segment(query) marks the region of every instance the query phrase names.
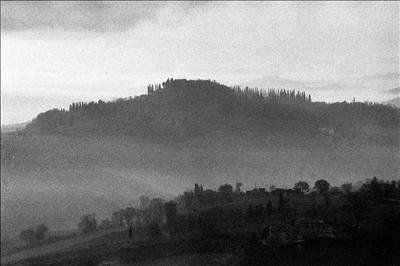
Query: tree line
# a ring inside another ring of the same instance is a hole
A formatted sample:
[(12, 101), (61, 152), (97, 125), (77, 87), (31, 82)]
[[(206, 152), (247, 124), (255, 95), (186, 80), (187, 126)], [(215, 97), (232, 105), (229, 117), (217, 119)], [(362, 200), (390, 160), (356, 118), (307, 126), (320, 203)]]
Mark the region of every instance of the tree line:
[(310, 94), (306, 95), (306, 92), (286, 89), (278, 89), (272, 88), (266, 89), (256, 88), (258, 87), (253, 88), (245, 87), (243, 88), (239, 86), (233, 86), (232, 88), (236, 94), (241, 96), (243, 95), (249, 98), (262, 99), (269, 103), (292, 104), (299, 104), (310, 103), (312, 102)]
[[(292, 104), (311, 103), (311, 95), (303, 91), (299, 91), (286, 89), (268, 88), (270, 89), (254, 88), (237, 86), (227, 87), (215, 81), (207, 80), (189, 80), (168, 78), (166, 81), (158, 84), (147, 84), (147, 96), (163, 90), (168, 90), (172, 88), (186, 87), (189, 88), (198, 88), (207, 86), (211, 88), (225, 87), (232, 91), (235, 95), (244, 96), (250, 99), (262, 99), (269, 103)], [(88, 111), (98, 109), (106, 108), (107, 105), (114, 102), (107, 102), (100, 100), (98, 101), (84, 102), (82, 101), (76, 102), (69, 105), (69, 111), (73, 112), (76, 111)], [(118, 103), (130, 101), (133, 99), (137, 99), (140, 97), (135, 97), (119, 98), (113, 103)]]
[[(221, 222), (233, 222), (229, 215), (233, 215), (245, 221), (250, 221), (254, 219), (265, 219), (275, 214), (284, 220), (298, 212), (296, 205), (303, 198), (308, 198), (312, 200), (312, 204), (304, 210), (306, 215), (313, 217), (331, 215), (331, 211), (333, 199), (343, 198), (347, 203), (355, 221), (354, 227), (358, 228), (361, 222), (374, 205), (400, 202), (400, 180), (385, 181), (375, 177), (357, 185), (346, 183), (338, 187), (334, 186), (324, 179), (317, 180), (312, 187), (306, 181), (300, 181), (294, 184), (293, 188), (286, 189), (272, 186), (268, 189), (260, 187), (245, 191), (241, 191), (242, 183), (236, 183), (235, 188), (229, 184), (220, 185), (217, 190), (203, 189), (203, 185), (195, 184), (194, 189), (186, 191), (174, 200), (166, 201), (160, 198), (150, 198), (146, 196), (140, 197), (140, 206), (123, 208), (114, 211), (109, 218), (100, 219), (96, 214), (84, 214), (76, 226), (82, 234), (91, 234), (95, 232), (115, 228), (144, 228), (150, 236), (160, 236), (163, 230), (174, 232), (183, 228), (190, 230), (199, 226)], [(20, 234), (21, 239), (31, 244), (45, 240), (49, 229), (44, 223), (33, 228), (22, 230)], [(230, 211), (227, 217), (223, 216), (226, 206), (238, 203), (247, 203), (245, 212)], [(317, 203), (318, 198), (323, 200)]]

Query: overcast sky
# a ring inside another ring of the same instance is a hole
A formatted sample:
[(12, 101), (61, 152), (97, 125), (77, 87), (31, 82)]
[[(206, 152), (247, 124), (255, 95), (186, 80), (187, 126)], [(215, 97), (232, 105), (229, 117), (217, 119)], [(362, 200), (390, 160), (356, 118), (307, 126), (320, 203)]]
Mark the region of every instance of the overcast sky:
[[(204, 3), (180, 2), (7, 2), (1, 1), (1, 124), (22, 122), (31, 119), (41, 112), (54, 107), (67, 107), (70, 101), (108, 99), (140, 94), (144, 92), (147, 83), (161, 82), (169, 77), (214, 79), (228, 85), (251, 83), (255, 80), (270, 80), (271, 76), (298, 82), (322, 81), (320, 87), (330, 87), (330, 93), (316, 87), (311, 91), (315, 98), (328, 101), (348, 99), (355, 93), (342, 84), (368, 77), (394, 77), (398, 84), (399, 60), (399, 4), (395, 2), (210, 2)], [(370, 86), (362, 97), (381, 101), (385, 96)], [(396, 87), (392, 79), (383, 90), (388, 90)], [(333, 94), (338, 82), (343, 90)], [(394, 97), (387, 93), (386, 98)]]

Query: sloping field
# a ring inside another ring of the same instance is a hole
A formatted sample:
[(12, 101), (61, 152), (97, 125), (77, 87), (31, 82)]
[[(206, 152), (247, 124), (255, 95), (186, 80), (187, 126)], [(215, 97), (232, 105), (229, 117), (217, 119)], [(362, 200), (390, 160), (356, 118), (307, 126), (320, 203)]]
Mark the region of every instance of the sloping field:
[(84, 236), (80, 236), (69, 239), (56, 242), (41, 246), (23, 250), (1, 257), (1, 265), (13, 264), (19, 261), (31, 258), (39, 257), (48, 254), (58, 252), (64, 252), (69, 250), (78, 248), (82, 245), (87, 245), (91, 242), (96, 242), (106, 237), (110, 240), (123, 238), (124, 232), (125, 234), (125, 229), (115, 229), (104, 232), (100, 232), (92, 235)]

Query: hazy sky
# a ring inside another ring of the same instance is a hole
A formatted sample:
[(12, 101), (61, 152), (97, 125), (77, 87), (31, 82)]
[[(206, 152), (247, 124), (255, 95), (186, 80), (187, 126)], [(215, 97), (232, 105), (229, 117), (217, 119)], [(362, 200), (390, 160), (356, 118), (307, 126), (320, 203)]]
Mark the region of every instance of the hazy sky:
[[(363, 89), (358, 81), (368, 75), (382, 80), (391, 77), (398, 81), (399, 65), (399, 4), (395, 2), (209, 2), (205, 3), (185, 2), (7, 2), (1, 1), (1, 124), (21, 122), (31, 119), (41, 112), (54, 107), (67, 107), (70, 101), (108, 99), (144, 93), (147, 83), (161, 82), (169, 77), (214, 79), (227, 85), (242, 84), (256, 80), (268, 80), (282, 78), (298, 82), (320, 81), (311, 93), (318, 99), (330, 101), (348, 99), (355, 93), (351, 90), (344, 91), (351, 85)], [(374, 91), (378, 85), (386, 91), (396, 87), (392, 80), (384, 85), (377, 83), (368, 87), (362, 99), (381, 100), (386, 98)], [(333, 90), (340, 87), (337, 93)]]

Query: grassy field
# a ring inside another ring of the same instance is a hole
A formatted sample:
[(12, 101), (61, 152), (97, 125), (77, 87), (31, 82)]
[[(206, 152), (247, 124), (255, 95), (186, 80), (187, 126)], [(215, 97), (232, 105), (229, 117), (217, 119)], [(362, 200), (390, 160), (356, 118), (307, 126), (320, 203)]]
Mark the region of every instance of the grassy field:
[(80, 248), (86, 245), (91, 245), (91, 243), (102, 243), (110, 241), (112, 242), (116, 239), (122, 239), (126, 233), (124, 229), (115, 229), (104, 232), (99, 232), (95, 234), (91, 235), (83, 235), (64, 240), (59, 241), (30, 248), (25, 248), (19, 251), (8, 253), (10, 252), (2, 253), (1, 260), (1, 264), (4, 265), (11, 264), (19, 261), (42, 256), (51, 253), (55, 253), (64, 252)]
[[(227, 260), (231, 257), (230, 253), (215, 249), (211, 253), (207, 246), (207, 240), (189, 235), (170, 236), (165, 234), (159, 238), (150, 238), (141, 231), (135, 231), (133, 240), (128, 239), (126, 229), (115, 230), (96, 234), (88, 236), (82, 236), (72, 239), (50, 244), (39, 248), (34, 248), (18, 252), (1, 258), (1, 265), (84, 265), (90, 261), (98, 265), (226, 265)], [(228, 246), (225, 242), (222, 246), (226, 247)]]

